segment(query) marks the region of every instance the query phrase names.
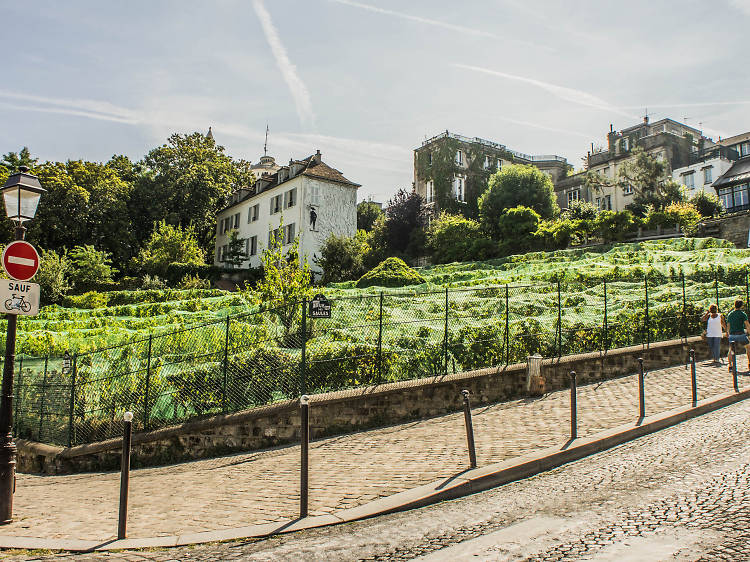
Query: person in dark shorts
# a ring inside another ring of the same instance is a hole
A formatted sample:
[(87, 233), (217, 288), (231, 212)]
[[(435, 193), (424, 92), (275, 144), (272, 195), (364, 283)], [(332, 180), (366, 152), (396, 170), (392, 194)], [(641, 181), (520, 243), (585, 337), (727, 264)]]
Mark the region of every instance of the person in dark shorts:
[(744, 305), (743, 300), (739, 299), (735, 301), (735, 309), (726, 316), (726, 321), (728, 325), (729, 331), (730, 352), (728, 358), (730, 372), (733, 364), (732, 361), (736, 360), (731, 351), (731, 342), (745, 346), (749, 364), (748, 371), (750, 371), (750, 340), (747, 335), (746, 331), (750, 331), (750, 323), (747, 315), (742, 309)]

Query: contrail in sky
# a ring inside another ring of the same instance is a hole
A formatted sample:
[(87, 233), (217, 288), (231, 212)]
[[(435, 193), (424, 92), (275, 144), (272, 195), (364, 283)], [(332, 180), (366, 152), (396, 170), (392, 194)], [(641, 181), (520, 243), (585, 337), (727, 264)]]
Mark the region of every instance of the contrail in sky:
[(43, 106), (35, 105), (21, 105), (17, 103), (0, 102), (7, 108), (82, 116), (95, 119), (134, 124), (140, 121), (140, 116), (137, 112), (105, 102), (95, 100), (83, 99), (55, 98), (5, 90), (0, 90), (0, 99), (13, 100), (26, 103), (43, 104)]
[(459, 68), (487, 74), (532, 85), (546, 91), (563, 100), (582, 105), (616, 113), (631, 118), (636, 117), (611, 104), (605, 100), (587, 92), (580, 90), (557, 85), (526, 77), (511, 74), (503, 72), (480, 67), (454, 63), (453, 66)]
[(266, 9), (262, 0), (253, 0), (253, 7), (258, 18), (277, 65), (288, 87), (293, 98), (300, 121), (304, 124), (314, 124), (314, 117), (310, 95), (308, 89), (299, 76), (295, 65), (291, 62), (269, 13)]

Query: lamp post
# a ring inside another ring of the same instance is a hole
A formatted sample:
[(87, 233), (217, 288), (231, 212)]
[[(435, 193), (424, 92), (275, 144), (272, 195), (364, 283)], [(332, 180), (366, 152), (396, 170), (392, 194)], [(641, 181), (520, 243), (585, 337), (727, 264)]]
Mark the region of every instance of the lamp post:
[[(12, 430), (13, 384), (17, 319), (17, 314), (7, 314), (7, 325), (6, 344), (0, 400), (0, 524), (12, 523), (12, 507), (15, 484), (16, 446), (13, 441)], [(41, 195), (45, 192), (36, 176), (29, 174), (27, 167), (21, 166), (18, 172), (9, 176), (1, 190), (8, 217), (16, 222), (16, 240), (23, 240), (27, 231), (22, 223), (34, 217)]]

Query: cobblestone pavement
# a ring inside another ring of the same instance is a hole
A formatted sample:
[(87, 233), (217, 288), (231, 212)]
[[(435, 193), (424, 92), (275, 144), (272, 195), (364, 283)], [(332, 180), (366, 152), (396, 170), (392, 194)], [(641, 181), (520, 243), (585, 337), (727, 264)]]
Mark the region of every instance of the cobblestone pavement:
[[(298, 446), (136, 471), (132, 471), (129, 536), (140, 537), (233, 527), (294, 517), (298, 506)], [(310, 515), (315, 515), (357, 505), (460, 472), (468, 465), (462, 413), (318, 441), (311, 446)], [(3, 533), (30, 536), (105, 539), (113, 536), (116, 525), (119, 474), (113, 473), (60, 476), (19, 475), (15, 506), (16, 522), (3, 528)], [(563, 390), (535, 400), (524, 400), (473, 409), (479, 466), (485, 465), (566, 441), (569, 424), (569, 393)], [(606, 428), (636, 420), (637, 409), (637, 380), (633, 376), (579, 388), (579, 435), (583, 437)], [(647, 415), (689, 403), (689, 374), (682, 366), (651, 372), (647, 378)], [(725, 369), (699, 365), (698, 384), (700, 398), (731, 389), (731, 378)], [(740, 382), (747, 385), (749, 377), (742, 377)]]
[(134, 561), (305, 560), (346, 561), (355, 560), (577, 560), (750, 560), (750, 401), (744, 401), (545, 473), (471, 496), (417, 510), (341, 525), (259, 540), (200, 545), (188, 548), (75, 555), (71, 554), (9, 553), (9, 560), (121, 560)]

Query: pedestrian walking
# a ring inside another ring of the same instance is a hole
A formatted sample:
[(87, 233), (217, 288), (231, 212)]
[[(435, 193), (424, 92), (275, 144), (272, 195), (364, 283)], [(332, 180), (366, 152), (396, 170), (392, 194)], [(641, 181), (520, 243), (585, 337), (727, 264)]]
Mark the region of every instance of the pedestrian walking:
[(711, 304), (708, 310), (701, 319), (702, 322), (706, 322), (705, 338), (713, 357), (713, 361), (714, 365), (722, 365), (720, 354), (721, 342), (723, 335), (727, 330), (726, 322), (723, 315), (719, 313), (718, 308), (716, 304)]
[(729, 330), (729, 335), (730, 349), (728, 358), (729, 370), (732, 370), (732, 361), (736, 361), (736, 356), (732, 354), (731, 347), (732, 342), (745, 346), (746, 352), (748, 359), (748, 371), (750, 371), (750, 341), (746, 332), (750, 332), (750, 325), (747, 314), (743, 311), (744, 303), (740, 298), (735, 301), (735, 309), (727, 315), (726, 320)]

